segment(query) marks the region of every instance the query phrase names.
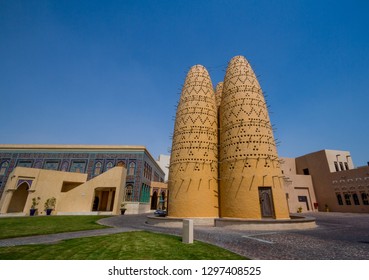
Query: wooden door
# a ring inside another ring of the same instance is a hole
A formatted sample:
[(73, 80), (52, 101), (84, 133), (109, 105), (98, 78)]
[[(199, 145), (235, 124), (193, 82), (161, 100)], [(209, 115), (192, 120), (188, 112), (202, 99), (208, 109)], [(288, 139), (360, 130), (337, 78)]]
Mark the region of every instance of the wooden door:
[(261, 211), (261, 214), (263, 218), (273, 218), (274, 216), (274, 209), (272, 197), (272, 192), (271, 187), (259, 187), (259, 195)]

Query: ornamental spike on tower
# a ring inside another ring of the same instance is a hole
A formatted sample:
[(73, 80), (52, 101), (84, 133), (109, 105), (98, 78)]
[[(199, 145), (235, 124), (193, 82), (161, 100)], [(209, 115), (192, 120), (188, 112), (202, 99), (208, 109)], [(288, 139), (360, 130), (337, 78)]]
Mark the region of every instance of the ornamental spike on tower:
[(264, 97), (258, 81), (248, 61), (242, 56), (236, 56), (229, 62), (225, 76), (219, 113), (220, 129), (219, 155), (220, 159), (219, 169), (220, 177), (220, 216), (224, 218), (235, 218), (258, 219), (265, 217), (280, 219), (289, 219), (289, 213), (281, 178), (281, 171), (272, 129)]
[(218, 217), (218, 184), (217, 180), (218, 174), (218, 149), (217, 145), (218, 137), (217, 130), (218, 126), (217, 115), (217, 109), (213, 87), (209, 74), (205, 67), (201, 65), (195, 65), (188, 72), (182, 91), (176, 114), (175, 126), (173, 136), (168, 185), (169, 191), (169, 204), (168, 215), (171, 217)]

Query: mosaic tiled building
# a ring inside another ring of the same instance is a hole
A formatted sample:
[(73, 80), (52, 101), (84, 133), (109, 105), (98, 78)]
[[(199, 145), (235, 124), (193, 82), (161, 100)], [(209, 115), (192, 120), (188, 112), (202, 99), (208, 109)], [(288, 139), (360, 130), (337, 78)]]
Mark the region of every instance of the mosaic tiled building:
[(198, 65), (192, 67), (187, 75), (177, 110), (171, 157), (168, 187), (170, 192), (169, 207), (169, 216), (178, 217), (210, 217), (258, 219), (266, 217), (280, 219), (289, 219), (289, 213), (285, 194), (281, 180), (282, 175), (267, 108), (262, 91), (254, 73), (246, 59), (241, 56), (236, 56), (229, 63), (224, 81), (218, 84), (214, 93), (211, 81), (207, 71), (204, 66)]
[(163, 182), (165, 174), (144, 146), (96, 146), (74, 145), (0, 145), (0, 197), (3, 192), (6, 183), (11, 172), (17, 167), (26, 167), (38, 169), (46, 169), (50, 170), (83, 173), (87, 174), (87, 180), (90, 180), (116, 166), (124, 166), (127, 170), (124, 199), (130, 206), (132, 213), (146, 212), (150, 206), (150, 196), (159, 191), (151, 187), (151, 181)]

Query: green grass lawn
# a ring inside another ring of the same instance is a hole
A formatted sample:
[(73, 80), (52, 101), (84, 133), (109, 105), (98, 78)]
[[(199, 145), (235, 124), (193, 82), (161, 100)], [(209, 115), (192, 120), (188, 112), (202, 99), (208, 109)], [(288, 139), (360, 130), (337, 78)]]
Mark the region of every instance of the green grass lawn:
[(36, 235), (75, 231), (107, 228), (105, 226), (97, 224), (96, 221), (105, 217), (106, 216), (35, 216), (33, 217), (14, 217), (0, 218), (0, 239)]
[(109, 235), (67, 240), (55, 244), (47, 245), (33, 245), (4, 247), (0, 247), (0, 259), (7, 260), (112, 260), (211, 260), (215, 259), (222, 260), (241, 260), (245, 258), (221, 248), (201, 242), (196, 241), (192, 244), (185, 244), (181, 242), (181, 237), (174, 236), (142, 231), (136, 231)]

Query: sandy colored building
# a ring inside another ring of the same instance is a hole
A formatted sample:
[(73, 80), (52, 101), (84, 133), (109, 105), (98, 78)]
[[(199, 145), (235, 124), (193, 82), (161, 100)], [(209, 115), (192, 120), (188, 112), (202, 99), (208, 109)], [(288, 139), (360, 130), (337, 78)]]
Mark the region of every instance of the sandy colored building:
[(39, 203), (36, 207), (40, 215), (45, 214), (44, 204), (47, 199), (56, 198), (56, 204), (53, 212), (60, 215), (67, 214), (97, 214), (101, 213), (108, 214), (119, 214), (119, 210), (123, 197), (124, 186), (126, 181), (126, 169), (122, 166), (112, 168), (106, 172), (97, 176), (90, 180), (87, 180), (87, 174), (49, 170), (21, 167), (17, 167), (11, 172), (10, 177), (5, 187), (3, 195), (0, 201), (0, 214), (19, 213), (28, 214), (32, 204), (32, 199), (39, 199)]
[(313, 211), (318, 211), (318, 205), (315, 193), (311, 175), (297, 174), (296, 167), (296, 160), (293, 158), (281, 158), (281, 166), (283, 177), (284, 190), (286, 194), (287, 201), (290, 214), (291, 213), (303, 213)]
[[(108, 146), (86, 145), (0, 145), (0, 193), (2, 197), (1, 213), (13, 213), (21, 210), (22, 206), (16, 206), (15, 198), (19, 196), (22, 201), (23, 213), (28, 213), (30, 199), (39, 193), (41, 198), (52, 197), (57, 197), (57, 213), (70, 212), (99, 212), (103, 211), (115, 214), (117, 213), (116, 203), (126, 202), (127, 214), (145, 213), (151, 210), (151, 196), (155, 194), (152, 186), (153, 182), (164, 182), (164, 172), (150, 154), (144, 146)], [(115, 167), (123, 167), (126, 171), (124, 178), (115, 172), (109, 172)], [(115, 180), (123, 180), (123, 191)], [(93, 208), (91, 204), (90, 195), (94, 196)], [(20, 178), (15, 183), (13, 178)], [(23, 193), (17, 192), (18, 187)], [(83, 196), (76, 195), (84, 192)], [(35, 178), (27, 180), (23, 178)], [(24, 195), (29, 192), (29, 196)], [(68, 200), (63, 198), (68, 196)], [(85, 200), (81, 202), (84, 196)], [(108, 176), (110, 173), (113, 177)]]
[(331, 150), (323, 150), (312, 153), (296, 158), (296, 170), (297, 174), (303, 174), (311, 176), (318, 204), (319, 211), (351, 212), (369, 212), (369, 166), (355, 168), (349, 151)]

